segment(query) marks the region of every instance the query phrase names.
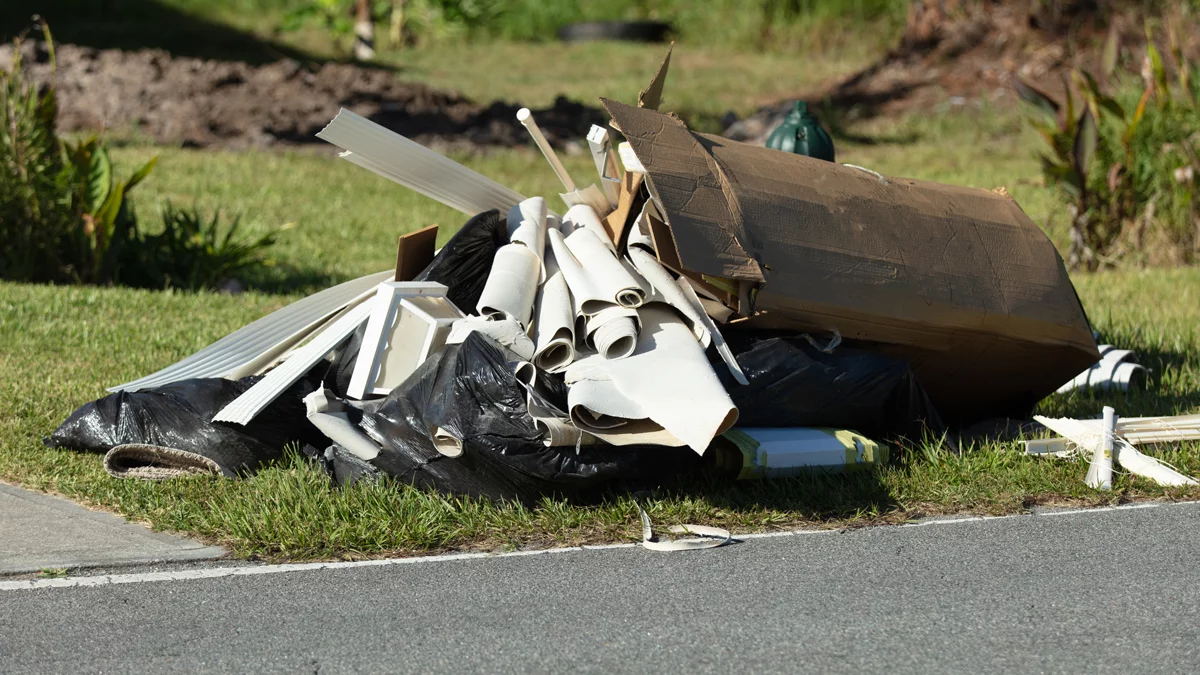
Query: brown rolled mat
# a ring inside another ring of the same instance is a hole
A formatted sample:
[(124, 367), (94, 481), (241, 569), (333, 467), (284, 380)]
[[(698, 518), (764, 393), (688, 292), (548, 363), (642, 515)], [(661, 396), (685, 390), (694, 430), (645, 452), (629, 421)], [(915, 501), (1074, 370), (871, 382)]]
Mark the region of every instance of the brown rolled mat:
[(104, 470), (113, 477), (152, 480), (161, 480), (190, 475), (223, 475), (234, 478), (233, 472), (224, 471), (216, 461), (198, 454), (168, 447), (146, 444), (122, 444), (114, 447), (106, 453), (103, 462)]

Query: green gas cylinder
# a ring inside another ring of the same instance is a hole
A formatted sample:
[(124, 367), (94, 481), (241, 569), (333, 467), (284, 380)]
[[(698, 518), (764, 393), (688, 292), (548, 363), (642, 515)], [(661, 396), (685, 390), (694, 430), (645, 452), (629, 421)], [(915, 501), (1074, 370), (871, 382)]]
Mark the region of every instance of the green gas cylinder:
[(780, 126), (770, 133), (765, 147), (786, 152), (790, 152), (833, 162), (835, 158), (833, 142), (828, 134), (808, 111), (806, 101), (795, 101), (793, 110), (788, 115)]

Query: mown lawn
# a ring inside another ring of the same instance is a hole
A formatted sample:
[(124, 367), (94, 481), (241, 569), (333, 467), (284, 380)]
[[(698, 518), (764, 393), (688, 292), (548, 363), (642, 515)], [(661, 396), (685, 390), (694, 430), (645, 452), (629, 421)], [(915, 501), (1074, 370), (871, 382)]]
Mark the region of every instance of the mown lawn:
[[(160, 368), (275, 308), (319, 287), (391, 266), (396, 235), (435, 222), (444, 224), (443, 242), (464, 217), (315, 149), (280, 153), (234, 153), (127, 147), (115, 154), (126, 167), (159, 153), (159, 170), (135, 195), (151, 224), (154, 205), (164, 200), (243, 213), (251, 230), (293, 223), (274, 251), (278, 266), (248, 280), (254, 291), (233, 295), (0, 284), (0, 480), (54, 492), (167, 529), (226, 544), (241, 556), (306, 559), (389, 555), (453, 549), (490, 549), (632, 540), (640, 533), (631, 498), (617, 495), (600, 505), (580, 506), (549, 500), (533, 508), (437, 496), (391, 482), (332, 492), (323, 475), (296, 456), (245, 480), (185, 479), (162, 483), (117, 481), (103, 474), (99, 456), (44, 448), (40, 440), (80, 404), (102, 395), (104, 387)], [(641, 500), (657, 521), (713, 523), (741, 532), (800, 527), (828, 527), (899, 521), (934, 513), (1013, 513), (1037, 504), (1104, 504), (1147, 498), (1200, 498), (1200, 490), (1167, 490), (1121, 475), (1110, 494), (1083, 487), (1084, 463), (1026, 458), (1017, 444), (987, 444), (956, 457), (924, 447), (901, 449), (898, 461), (876, 473), (737, 484), (700, 484), (658, 493)], [(1153, 373), (1149, 390), (1133, 394), (1054, 396), (1040, 406), (1049, 415), (1091, 416), (1107, 403), (1128, 415), (1182, 413), (1200, 408), (1200, 269), (1115, 271), (1075, 279), (1086, 309), (1106, 340), (1138, 351)], [(1015, 114), (969, 111), (868, 127), (878, 144), (839, 146), (839, 159), (884, 172), (992, 188), (1004, 184), (1061, 244), (1063, 227), (1050, 194), (1037, 183), (1032, 139)], [(459, 158), (474, 168), (527, 194), (555, 194), (556, 181), (535, 151), (511, 150)], [(1200, 472), (1200, 444), (1186, 444), (1158, 454), (1186, 472)], [(567, 164), (581, 176), (589, 172), (590, 158), (570, 157)]]
[[(40, 440), (79, 405), (104, 394), (104, 387), (160, 368), (308, 292), (392, 265), (396, 235), (437, 222), (444, 243), (464, 216), (339, 160), (328, 149), (232, 153), (129, 146), (114, 153), (126, 169), (158, 153), (159, 169), (133, 194), (150, 229), (162, 202), (242, 213), (250, 232), (288, 226), (272, 254), (277, 264), (243, 280), (252, 290), (237, 296), (104, 288), (70, 288), (0, 283), (0, 480), (54, 492), (164, 528), (224, 543), (243, 556), (322, 558), (630, 540), (640, 532), (631, 499), (617, 495), (600, 505), (582, 506), (550, 501), (531, 508), (441, 497), (390, 482), (333, 492), (322, 474), (295, 456), (246, 480), (186, 479), (159, 484), (107, 478), (96, 455), (45, 449)], [(1198, 498), (1198, 490), (1164, 490), (1122, 475), (1111, 493), (1093, 493), (1082, 486), (1083, 463), (1025, 458), (1016, 444), (987, 444), (957, 457), (925, 447), (901, 448), (894, 463), (875, 473), (737, 484), (698, 484), (641, 499), (657, 521), (713, 523), (744, 531), (894, 522), (936, 512), (1009, 513), (1048, 503), (1099, 504), (1146, 498)], [(1138, 351), (1153, 373), (1149, 390), (1128, 395), (1050, 397), (1040, 408), (1049, 415), (1090, 416), (1107, 403), (1130, 415), (1186, 413), (1200, 409), (1200, 269), (1116, 272), (1075, 278), (1086, 309), (1106, 340)], [(903, 120), (878, 120), (855, 128), (873, 142), (854, 145), (839, 140), (839, 160), (887, 173), (1010, 191), (1059, 246), (1065, 244), (1064, 221), (1051, 194), (1037, 181), (1036, 140), (1015, 112), (966, 106)], [(560, 94), (589, 103), (601, 95), (631, 102), (657, 66), (663, 46), (463, 43), (447, 41), (412, 50), (383, 52), (381, 60), (406, 78), (460, 91), (480, 102), (503, 99), (541, 107)], [(844, 19), (811, 54), (735, 50), (730, 29), (684, 39), (675, 53), (663, 105), (710, 131), (727, 111), (742, 114), (870, 62), (888, 39), (864, 39), (869, 28)], [(535, 150), (501, 150), (456, 158), (526, 194), (556, 195), (559, 186)], [(262, 35), (263, 27), (277, 24), (286, 3), (265, 0), (169, 1), (162, 7), (183, 9), (220, 29), (227, 24)], [(99, 42), (148, 37), (135, 14), (118, 23), (85, 15), (77, 36)], [(1200, 472), (1200, 444), (1186, 444), (1159, 455), (1187, 472)], [(316, 56), (332, 54), (326, 34), (304, 31), (281, 39)], [(591, 175), (591, 159), (576, 155), (565, 160), (576, 175)], [(68, 13), (76, 0), (60, 0), (51, 6)], [(183, 25), (178, 40), (186, 40), (198, 26)]]

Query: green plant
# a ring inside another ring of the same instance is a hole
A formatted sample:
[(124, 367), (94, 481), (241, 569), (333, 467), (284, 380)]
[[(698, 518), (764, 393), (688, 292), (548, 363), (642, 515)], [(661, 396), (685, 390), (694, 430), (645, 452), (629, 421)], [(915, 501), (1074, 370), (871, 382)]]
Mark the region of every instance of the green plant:
[(139, 262), (140, 285), (156, 287), (162, 286), (187, 289), (216, 288), (245, 270), (271, 262), (265, 256), (265, 251), (275, 244), (277, 232), (271, 232), (254, 239), (239, 238), (240, 216), (234, 216), (227, 226), (222, 226), (220, 212), (215, 212), (207, 221), (197, 208), (189, 210), (177, 209), (168, 202), (161, 211), (164, 228), (161, 233), (144, 237), (142, 249), (147, 253)]
[[(1040, 157), (1044, 180), (1065, 200), (1071, 221), (1068, 266), (1092, 270), (1125, 257), (1137, 256), (1148, 262), (1190, 262), (1200, 251), (1200, 204), (1194, 200), (1195, 177), (1200, 171), (1196, 149), (1200, 136), (1200, 91), (1194, 85), (1196, 69), (1185, 57), (1173, 29), (1168, 34), (1177, 82), (1171, 83), (1166, 66), (1149, 29), (1139, 87), (1132, 76), (1117, 77), (1118, 33), (1112, 30), (1102, 55), (1102, 80), (1081, 69), (1073, 72), (1061, 106), (1045, 93), (1018, 79), (1015, 84), (1019, 96), (1055, 120), (1030, 119), (1049, 147)], [(1108, 93), (1113, 82), (1117, 83), (1116, 93)], [(1081, 97), (1078, 112), (1074, 92)]]
[[(156, 161), (152, 158), (126, 180), (116, 179), (106, 145), (95, 136), (70, 145), (59, 138), (55, 129), (56, 91), (52, 85), (41, 90), (22, 76), (20, 41), (15, 44), (13, 66), (0, 73), (0, 212), (0, 276), (27, 281), (55, 281), (104, 283), (116, 280), (124, 251), (137, 237), (136, 215), (126, 195), (152, 171)], [(48, 28), (42, 26), (50, 58), (53, 63), (53, 42)]]
[[(219, 212), (208, 222), (195, 211), (178, 211), (169, 205), (163, 210), (164, 231), (147, 237), (140, 231), (129, 193), (151, 173), (158, 157), (151, 158), (124, 180), (117, 177), (105, 142), (96, 135), (70, 144), (55, 133), (56, 93), (53, 83), (40, 89), (23, 77), (20, 40), (15, 45), (13, 66), (0, 73), (0, 277), (20, 281), (131, 285), (158, 288), (166, 286), (193, 289), (216, 286), (252, 266), (264, 263), (263, 251), (275, 243), (275, 233), (248, 241), (237, 237), (239, 218), (222, 229)], [(48, 27), (42, 26), (50, 61), (54, 59), (53, 43)]]

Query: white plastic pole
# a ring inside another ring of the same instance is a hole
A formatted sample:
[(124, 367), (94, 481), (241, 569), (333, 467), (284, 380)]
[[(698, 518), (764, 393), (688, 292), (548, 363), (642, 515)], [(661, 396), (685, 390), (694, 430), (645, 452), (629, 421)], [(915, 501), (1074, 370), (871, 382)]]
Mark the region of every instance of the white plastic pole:
[(536, 144), (547, 160), (568, 192), (573, 192), (577, 190), (576, 185), (541, 131), (528, 108), (521, 108), (517, 113), (517, 118), (528, 131)]
[(1116, 423), (1115, 409), (1106, 405), (1103, 409), (1103, 432), (1094, 454), (1086, 479), (1086, 484), (1090, 487), (1101, 490), (1111, 490), (1113, 451)]

